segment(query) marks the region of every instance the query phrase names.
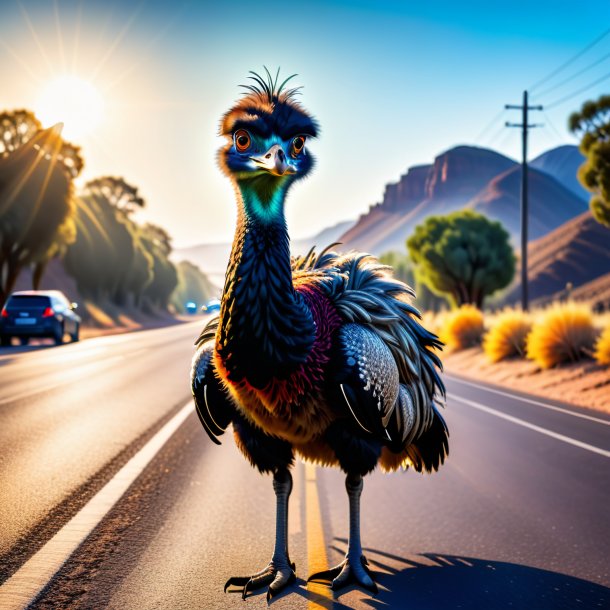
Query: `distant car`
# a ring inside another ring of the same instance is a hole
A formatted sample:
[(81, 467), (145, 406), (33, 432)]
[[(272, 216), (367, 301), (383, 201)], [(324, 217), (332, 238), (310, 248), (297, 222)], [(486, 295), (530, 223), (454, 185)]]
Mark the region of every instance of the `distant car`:
[(190, 301), (185, 304), (185, 309), (188, 314), (196, 314), (198, 310), (197, 304), (192, 301)]
[(73, 311), (77, 308), (77, 303), (71, 303), (62, 292), (54, 290), (46, 291), (27, 291), (15, 292), (10, 295), (0, 315), (0, 343), (4, 346), (10, 345), (12, 336), (18, 337), (22, 345), (26, 345), (32, 337), (45, 337), (53, 339), (56, 344), (62, 344), (66, 333), (70, 335), (72, 341), (78, 341), (81, 318)]
[(221, 304), (219, 299), (210, 299), (206, 304), (202, 306), (201, 310), (205, 313), (211, 313), (215, 312), (220, 311), (220, 306)]

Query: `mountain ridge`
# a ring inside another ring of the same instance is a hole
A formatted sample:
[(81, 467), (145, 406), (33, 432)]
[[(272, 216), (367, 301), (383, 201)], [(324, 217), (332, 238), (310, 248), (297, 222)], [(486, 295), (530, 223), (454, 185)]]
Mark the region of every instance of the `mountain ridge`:
[[(378, 255), (390, 250), (405, 250), (405, 242), (416, 226), (431, 215), (446, 214), (465, 208), (473, 209), (505, 224), (514, 243), (518, 243), (520, 195), (520, 165), (515, 161), (493, 150), (476, 146), (460, 145), (447, 150), (436, 157), (433, 164), (416, 165), (407, 169), (397, 182), (387, 184), (381, 202), (370, 207), (340, 239), (346, 248), (362, 250)], [(587, 209), (586, 200), (575, 193), (576, 188), (568, 175), (561, 181), (562, 172), (575, 171), (582, 158), (576, 147), (568, 145), (547, 151), (535, 159), (537, 167), (530, 168), (531, 231), (530, 238), (538, 238)], [(547, 203), (552, 200), (559, 203), (555, 208)]]

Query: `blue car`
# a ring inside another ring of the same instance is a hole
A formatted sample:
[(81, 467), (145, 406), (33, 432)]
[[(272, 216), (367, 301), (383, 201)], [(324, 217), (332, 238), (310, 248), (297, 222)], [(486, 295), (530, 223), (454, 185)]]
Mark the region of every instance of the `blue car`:
[(57, 344), (63, 344), (65, 334), (69, 334), (72, 341), (78, 341), (81, 319), (74, 311), (77, 307), (77, 303), (71, 303), (62, 292), (54, 290), (46, 291), (27, 291), (15, 292), (10, 295), (0, 315), (0, 345), (5, 346), (10, 346), (12, 337), (17, 337), (22, 345), (26, 345), (32, 337), (51, 338)]
[(205, 313), (211, 313), (220, 311), (220, 309), (221, 303), (219, 299), (210, 299), (206, 304), (202, 306), (201, 310)]

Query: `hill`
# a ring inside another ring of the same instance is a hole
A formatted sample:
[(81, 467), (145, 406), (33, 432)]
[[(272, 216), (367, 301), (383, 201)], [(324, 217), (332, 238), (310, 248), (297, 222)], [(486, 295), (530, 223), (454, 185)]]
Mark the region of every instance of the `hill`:
[[(513, 242), (517, 243), (520, 229), (519, 222), (521, 168), (516, 162), (492, 150), (471, 146), (458, 146), (438, 155), (433, 164), (410, 167), (397, 183), (391, 183), (386, 186), (382, 202), (371, 207), (340, 239), (347, 247), (371, 252), (378, 255), (389, 250), (404, 250), (406, 239), (427, 216), (447, 213), (464, 208), (471, 208), (503, 223), (511, 234)], [(575, 146), (563, 146), (545, 153), (535, 160), (536, 167), (530, 168), (530, 239), (538, 238), (585, 211), (587, 204), (575, 176), (576, 169), (582, 163), (582, 156)]]
[[(592, 295), (596, 287), (595, 281), (602, 276), (610, 274), (610, 230), (595, 221), (589, 212), (585, 212), (541, 238), (530, 243), (528, 249), (529, 265), (529, 291), (531, 300), (542, 303), (555, 297), (567, 297), (566, 284), (571, 283), (573, 293), (587, 292), (580, 289), (588, 283)], [(520, 283), (518, 280), (508, 292), (506, 299), (508, 303), (518, 302), (520, 295)], [(603, 291), (605, 284), (601, 279), (599, 289)], [(518, 272), (516, 278), (520, 277)]]
[(378, 255), (389, 250), (404, 250), (406, 238), (410, 235), (416, 225), (429, 215), (449, 213), (463, 207), (490, 183), (491, 179), (517, 165), (514, 161), (492, 150), (471, 146), (458, 146), (438, 155), (432, 165), (423, 165), (410, 168), (397, 183), (387, 184), (382, 202), (374, 206), (359, 218), (355, 225), (341, 237), (340, 241), (350, 248), (364, 250)]
[(553, 177), (565, 187), (578, 197), (587, 201), (590, 199), (590, 193), (578, 182), (577, 173), (578, 169), (586, 159), (576, 145), (563, 145), (545, 152), (530, 162), (530, 166), (546, 173)]
[[(528, 172), (529, 209), (528, 235), (530, 240), (540, 238), (559, 226), (586, 211), (589, 207), (585, 200), (578, 197), (549, 174), (536, 169), (530, 168)], [(500, 221), (510, 234), (515, 244), (519, 238), (520, 228), (521, 166), (515, 166), (496, 177), (475, 197), (466, 206), (492, 219)]]

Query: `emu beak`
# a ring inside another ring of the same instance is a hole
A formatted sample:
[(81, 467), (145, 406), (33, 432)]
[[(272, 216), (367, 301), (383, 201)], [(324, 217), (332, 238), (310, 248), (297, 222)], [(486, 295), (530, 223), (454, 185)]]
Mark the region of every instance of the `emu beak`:
[(253, 156), (249, 158), (255, 163), (258, 168), (263, 169), (276, 176), (283, 176), (296, 173), (296, 168), (288, 162), (286, 155), (283, 149), (279, 144), (275, 144), (260, 156)]

